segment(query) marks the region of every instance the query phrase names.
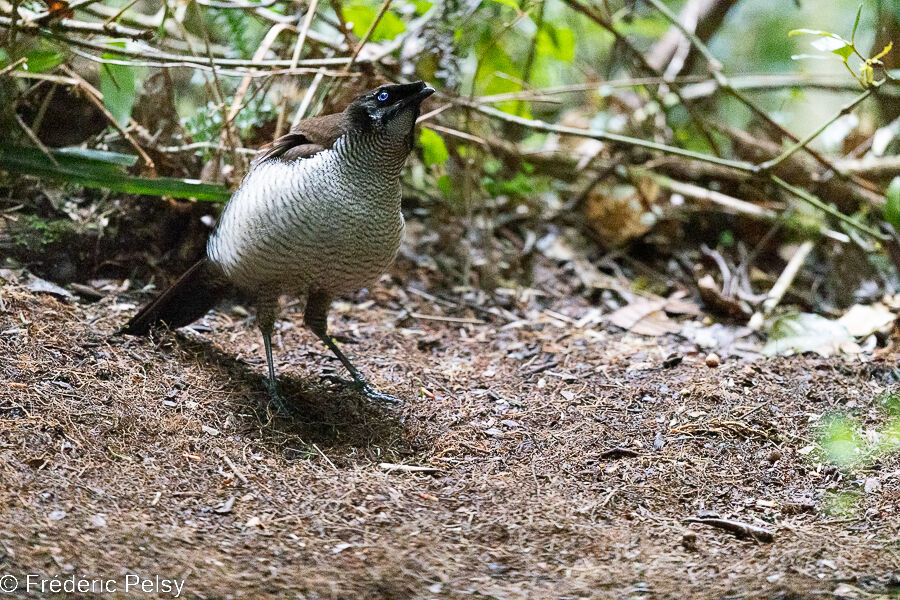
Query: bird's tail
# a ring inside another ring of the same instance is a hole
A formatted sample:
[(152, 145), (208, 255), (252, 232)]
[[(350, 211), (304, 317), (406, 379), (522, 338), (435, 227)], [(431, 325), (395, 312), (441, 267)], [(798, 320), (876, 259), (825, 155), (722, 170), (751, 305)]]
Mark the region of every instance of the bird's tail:
[(196, 263), (171, 286), (139, 311), (118, 333), (136, 335), (147, 335), (151, 329), (163, 324), (173, 329), (189, 324), (205, 314), (229, 289), (228, 283), (220, 269), (205, 257)]

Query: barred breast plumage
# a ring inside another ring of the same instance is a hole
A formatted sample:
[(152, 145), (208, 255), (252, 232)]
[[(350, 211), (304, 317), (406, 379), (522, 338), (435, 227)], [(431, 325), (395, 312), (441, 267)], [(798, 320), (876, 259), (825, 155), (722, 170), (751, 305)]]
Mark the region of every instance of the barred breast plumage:
[(270, 160), (254, 168), (231, 200), (208, 244), (207, 254), (236, 286), (252, 293), (264, 287), (274, 293), (289, 292), (303, 294), (314, 288), (337, 295), (371, 285), (389, 266), (396, 256), (403, 235), (404, 223), (400, 208), (400, 172), (407, 155), (405, 148), (385, 143), (376, 136), (344, 135), (333, 146), (305, 159), (294, 161)]

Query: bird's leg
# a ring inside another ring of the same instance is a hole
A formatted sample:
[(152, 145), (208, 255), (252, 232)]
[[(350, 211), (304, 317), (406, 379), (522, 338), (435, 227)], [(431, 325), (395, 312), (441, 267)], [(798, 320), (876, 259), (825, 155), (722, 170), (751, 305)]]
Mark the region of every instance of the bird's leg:
[(338, 347), (327, 331), (327, 316), (331, 302), (331, 298), (324, 294), (317, 292), (309, 292), (304, 317), (307, 327), (326, 345), (345, 367), (352, 377), (352, 382), (335, 378), (339, 383), (350, 384), (358, 389), (370, 400), (392, 403), (399, 403), (400, 399), (392, 395), (380, 393), (374, 390), (350, 361)]
[(271, 341), (277, 309), (277, 298), (273, 301), (267, 299), (258, 301), (257, 312), (257, 323), (263, 338), (268, 370), (268, 378), (266, 384), (267, 389), (270, 399), (279, 412), (284, 412), (285, 406), (283, 401), (277, 390), (277, 386), (271, 345)]

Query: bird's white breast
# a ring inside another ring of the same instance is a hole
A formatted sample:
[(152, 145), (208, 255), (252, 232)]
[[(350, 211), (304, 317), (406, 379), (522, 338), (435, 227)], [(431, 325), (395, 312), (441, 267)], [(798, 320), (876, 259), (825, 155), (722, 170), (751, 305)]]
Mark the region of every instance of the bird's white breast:
[(394, 259), (399, 248), (404, 226), (400, 206), (400, 169), (406, 157), (365, 138), (352, 140), (345, 136), (339, 139), (332, 149), (324, 150), (309, 158), (292, 161), (269, 160), (254, 167), (228, 203), (207, 248), (209, 257), (222, 268), (235, 285), (251, 293), (263, 291), (303, 293), (315, 289), (337, 294), (359, 289), (376, 281)]

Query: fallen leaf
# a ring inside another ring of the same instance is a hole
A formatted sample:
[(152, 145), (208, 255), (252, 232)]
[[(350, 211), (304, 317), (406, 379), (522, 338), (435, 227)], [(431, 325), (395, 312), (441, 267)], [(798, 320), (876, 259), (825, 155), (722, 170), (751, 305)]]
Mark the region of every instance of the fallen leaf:
[(815, 314), (805, 313), (799, 313), (778, 318), (773, 325), (763, 352), (768, 355), (788, 355), (794, 353), (814, 352), (824, 357), (828, 357), (841, 352), (849, 354), (855, 354), (861, 351), (844, 325)]
[(864, 337), (876, 332), (888, 333), (897, 316), (886, 306), (880, 303), (868, 305), (853, 305), (837, 322), (843, 325), (851, 336), (858, 337)]

